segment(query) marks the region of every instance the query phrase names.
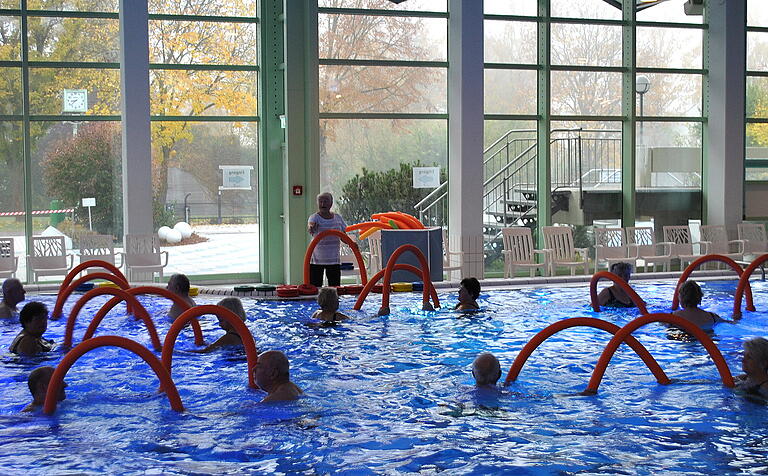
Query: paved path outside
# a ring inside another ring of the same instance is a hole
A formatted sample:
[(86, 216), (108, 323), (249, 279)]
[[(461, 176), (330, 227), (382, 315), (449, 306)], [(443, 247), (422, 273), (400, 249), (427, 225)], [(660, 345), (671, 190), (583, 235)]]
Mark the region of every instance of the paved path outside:
[[(187, 245), (160, 247), (164, 251), (169, 251), (168, 264), (164, 271), (165, 276), (178, 272), (190, 275), (244, 273), (259, 272), (259, 229), (257, 224), (247, 224), (243, 225), (207, 225), (194, 227), (194, 232), (209, 239), (205, 242)], [(14, 236), (15, 255), (19, 257), (17, 275), (23, 282), (26, 278), (26, 244), (23, 236)], [(80, 262), (77, 255), (74, 260), (75, 266)], [(122, 248), (115, 248), (116, 254), (122, 251)], [(45, 279), (64, 279), (53, 276)], [(75, 249), (75, 255), (80, 251)]]

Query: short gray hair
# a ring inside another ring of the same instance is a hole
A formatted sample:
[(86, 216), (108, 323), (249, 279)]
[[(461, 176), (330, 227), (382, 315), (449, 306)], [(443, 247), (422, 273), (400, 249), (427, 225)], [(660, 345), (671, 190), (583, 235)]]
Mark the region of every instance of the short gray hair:
[(753, 359), (758, 362), (763, 369), (768, 369), (768, 339), (757, 337), (745, 341), (743, 345), (745, 351), (747, 351), (751, 354)]
[(332, 287), (324, 287), (320, 289), (317, 298), (317, 302), (321, 309), (325, 310), (330, 308), (331, 306), (335, 304), (338, 310), (338, 294), (336, 288)]
[(246, 321), (246, 314), (240, 299), (236, 297), (228, 297), (219, 301), (217, 305), (221, 306), (231, 311), (239, 317), (244, 321)]

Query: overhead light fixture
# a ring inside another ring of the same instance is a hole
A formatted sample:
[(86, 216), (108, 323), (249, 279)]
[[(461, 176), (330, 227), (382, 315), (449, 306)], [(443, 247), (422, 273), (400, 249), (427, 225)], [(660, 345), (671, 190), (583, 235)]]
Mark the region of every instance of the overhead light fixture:
[(391, 3), (398, 4), (402, 3), (407, 0), (389, 0)]

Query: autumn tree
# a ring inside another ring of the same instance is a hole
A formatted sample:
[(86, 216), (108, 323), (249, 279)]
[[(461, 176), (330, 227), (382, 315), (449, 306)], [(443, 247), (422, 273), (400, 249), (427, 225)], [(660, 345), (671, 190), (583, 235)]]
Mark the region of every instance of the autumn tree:
[[(151, 114), (169, 116), (240, 115), (256, 115), (256, 73), (248, 71), (196, 70), (179, 68), (175, 69), (156, 69), (151, 72)], [(150, 62), (177, 65), (254, 65), (257, 61), (257, 32), (255, 24), (242, 23), (188, 21), (150, 21), (149, 29), (150, 49)], [(169, 165), (183, 166), (184, 157), (176, 154), (175, 145), (181, 140), (191, 142), (194, 138), (192, 121), (162, 121), (152, 123), (153, 163), (155, 192), (161, 203), (165, 203)], [(199, 0), (191, 3), (186, 0), (150, 0), (150, 11), (156, 12), (211, 16), (242, 15), (251, 12), (255, 17), (255, 3), (246, 1)]]
[[(438, 81), (439, 73), (433, 68), (394, 66), (385, 67), (364, 65), (346, 66), (323, 65), (319, 72), (319, 99), (321, 112), (387, 113), (410, 112), (445, 112), (445, 89), (433, 94), (431, 86), (445, 84)], [(368, 15), (332, 15), (321, 15), (319, 22), (319, 57), (323, 59), (357, 60), (362, 59), (409, 60), (445, 60), (444, 48), (431, 44), (424, 35), (425, 23), (422, 18)], [(381, 121), (383, 130), (370, 130), (367, 123), (321, 119), (319, 124), (320, 156), (325, 165), (321, 172), (321, 183), (338, 183), (364, 162), (370, 167), (373, 158), (364, 152), (346, 154), (346, 161), (329, 157), (328, 146), (343, 129), (345, 145), (354, 146), (348, 138), (351, 132), (346, 126), (357, 127), (356, 135), (372, 137), (388, 137), (387, 129), (391, 127), (403, 131), (413, 123), (409, 121)], [(377, 0), (333, 0), (323, 3), (327, 7), (367, 9), (393, 9), (395, 5)], [(392, 157), (386, 159), (387, 165), (391, 165)]]

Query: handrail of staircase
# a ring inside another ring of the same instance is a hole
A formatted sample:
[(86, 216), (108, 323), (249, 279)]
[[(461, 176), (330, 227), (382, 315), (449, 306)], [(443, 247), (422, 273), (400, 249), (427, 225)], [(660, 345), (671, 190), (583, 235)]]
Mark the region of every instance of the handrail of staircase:
[(423, 204), (429, 200), (435, 195), (441, 191), (443, 190), (441, 189), (447, 188), (448, 181), (446, 179), (446, 181), (442, 183), (414, 206), (415, 209), (419, 209)]

